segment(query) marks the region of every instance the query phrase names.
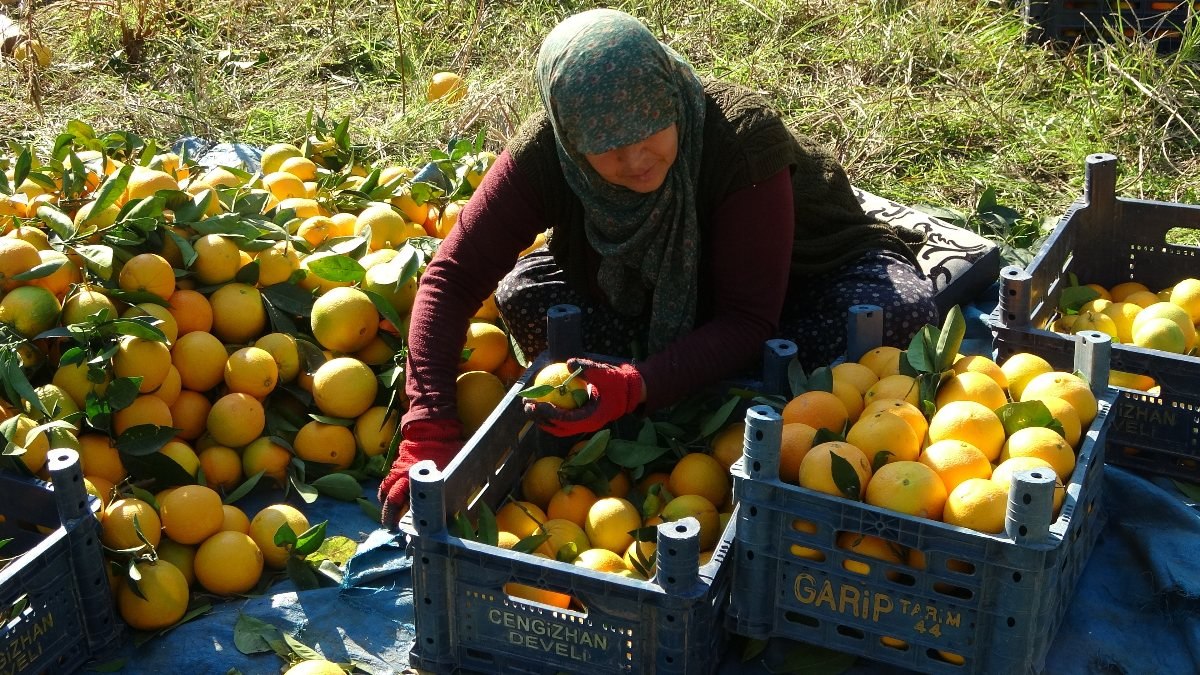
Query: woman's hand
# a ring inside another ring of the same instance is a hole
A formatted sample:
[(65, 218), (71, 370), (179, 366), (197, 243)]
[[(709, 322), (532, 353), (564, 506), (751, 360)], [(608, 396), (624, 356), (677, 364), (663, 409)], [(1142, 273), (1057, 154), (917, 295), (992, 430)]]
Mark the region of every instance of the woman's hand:
[(404, 439), (400, 444), (398, 454), (388, 474), (379, 485), (378, 498), (382, 508), (381, 523), (385, 528), (394, 529), (409, 504), (409, 469), (421, 460), (433, 460), (439, 469), (444, 469), (463, 446), (461, 423), (455, 419), (414, 420), (404, 427)]
[(567, 360), (567, 367), (570, 372), (582, 367), (580, 377), (587, 382), (588, 402), (576, 409), (559, 408), (550, 403), (529, 401), (525, 405), (526, 412), (543, 429), (553, 435), (562, 437), (594, 432), (636, 409), (645, 398), (644, 383), (640, 374), (632, 364), (614, 365), (580, 358)]

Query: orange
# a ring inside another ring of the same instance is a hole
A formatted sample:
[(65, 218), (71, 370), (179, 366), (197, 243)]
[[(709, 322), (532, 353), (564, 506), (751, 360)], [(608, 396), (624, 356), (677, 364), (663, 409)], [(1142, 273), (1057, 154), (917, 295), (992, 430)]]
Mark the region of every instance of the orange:
[(173, 565), (182, 572), (189, 587), (195, 582), (194, 561), (196, 550), (196, 546), (179, 543), (167, 538), (163, 538), (155, 549), (159, 560), (165, 561)]
[(999, 533), (1004, 532), (1008, 498), (1008, 486), (989, 479), (971, 478), (961, 483), (947, 496), (943, 517), (945, 523), (988, 533)]
[(248, 534), (250, 525), (249, 517), (238, 507), (230, 504), (223, 504), (223, 510), (224, 516), (221, 531), (234, 531)]
[(175, 290), (175, 275), (170, 263), (160, 255), (152, 253), (143, 253), (134, 256), (124, 263), (118, 276), (118, 285), (123, 290), (133, 292), (148, 292), (166, 301)]
[(179, 190), (179, 185), (174, 176), (165, 172), (141, 166), (135, 166), (128, 180), (124, 194), (123, 203), (133, 200), (152, 196), (161, 190)]
[(551, 498), (556, 493), (562, 488), (559, 477), (558, 471), (564, 460), (560, 457), (551, 455), (537, 459), (523, 475), (521, 481), (521, 493), (526, 500), (543, 509), (547, 507)]
[(176, 542), (184, 544), (198, 544), (220, 530), (224, 517), (221, 496), (211, 488), (200, 485), (183, 485), (173, 490), (163, 498), (159, 505), (161, 522), (165, 534)]
[(873, 474), (867, 486), (864, 500), (869, 504), (918, 517), (940, 521), (947, 498), (946, 487), (933, 469), (923, 463), (915, 461), (896, 461), (884, 465)]
[(474, 321), (468, 325), (464, 350), (469, 350), (469, 354), (465, 361), (459, 363), (460, 373), (473, 370), (492, 371), (501, 365), (507, 356), (509, 349), (507, 336), (497, 325), (488, 322)]
[(999, 455), (1006, 436), (1003, 424), (994, 412), (983, 404), (973, 401), (954, 401), (939, 409), (929, 421), (928, 436), (931, 443), (947, 439), (965, 441), (982, 451), (989, 461), (994, 461)]
[(1145, 284), (1134, 281), (1125, 281), (1112, 286), (1109, 290), (1110, 299), (1114, 302), (1120, 302), (1125, 301), (1128, 296), (1137, 292), (1150, 292), (1150, 290)]
[(271, 480), (278, 485), (285, 484), (293, 455), (288, 449), (265, 435), (250, 442), (242, 451), (242, 468), (244, 476), (249, 478), (257, 474), (261, 471), (264, 477)]
[[(1011, 490), (1011, 485), (1014, 475), (1019, 472), (1030, 469), (1054, 472), (1053, 466), (1047, 461), (1039, 457), (1029, 456), (1021, 456), (1010, 458), (998, 464), (992, 473), (990, 479), (1003, 485), (1006, 491)], [(1066, 490), (1062, 480), (1058, 479), (1056, 471), (1056, 483), (1053, 501), (1054, 513), (1058, 512), (1065, 498)]]
[(684, 495), (700, 495), (716, 506), (722, 504), (729, 499), (732, 486), (728, 472), (713, 456), (700, 452), (692, 452), (683, 456), (672, 469), (668, 480), (667, 489), (676, 497)]
[(312, 390), (314, 401), (324, 415), (349, 419), (357, 418), (374, 404), (378, 387), (376, 375), (369, 366), (353, 357), (339, 357), (327, 361), (319, 366), (313, 376)]
[[(904, 549), (898, 543), (886, 540), (879, 537), (848, 531), (840, 531), (835, 540), (837, 548), (849, 551), (857, 555), (893, 564), (905, 564), (907, 559)], [(850, 572), (863, 575), (870, 575), (871, 564), (848, 557), (843, 562), (843, 567)]]
[(1088, 428), (1098, 412), (1097, 401), (1088, 384), (1074, 374), (1060, 371), (1039, 374), (1027, 382), (1019, 400), (1023, 401), (1056, 397), (1068, 402), (1078, 415), (1081, 428)]
[(481, 427), (502, 400), (506, 392), (504, 385), (496, 375), (485, 371), (468, 371), (460, 374), (456, 379), (457, 389), (456, 397), (458, 417), (464, 428), (464, 434), (468, 437)]
[(172, 361), (180, 373), (181, 384), (186, 389), (198, 392), (206, 392), (223, 382), (225, 365), (228, 358), (228, 354), (222, 341), (210, 332), (194, 331), (182, 335), (172, 348)]
[(196, 257), (189, 269), (198, 283), (205, 286), (220, 284), (232, 281), (241, 265), (240, 251), (237, 245), (230, 239), (218, 234), (201, 235), (192, 244)]
[[(745, 422), (737, 421), (729, 424), (715, 434), (711, 441), (711, 454), (721, 465), (727, 471), (743, 454)], [(781, 467), (780, 471), (781, 477), (784, 472), (782, 467), (783, 459), (781, 454)], [(795, 465), (798, 467), (798, 460)]]
[(113, 429), (118, 436), (130, 428), (136, 426), (149, 424), (164, 427), (173, 427), (173, 419), (168, 405), (161, 399), (152, 395), (143, 394), (136, 397), (129, 406), (115, 412), (112, 418)]
[(134, 629), (144, 631), (157, 631), (173, 625), (183, 618), (190, 598), (187, 579), (180, 570), (164, 559), (153, 562), (140, 562), (135, 565), (140, 577), (137, 583), (140, 595), (127, 583), (119, 583), (117, 593), (117, 609), (123, 620)]
[(952, 367), (955, 373), (978, 372), (985, 374), (996, 382), (1003, 390), (1007, 390), (1009, 385), (1007, 377), (1002, 368), (990, 358), (980, 355), (969, 355), (955, 361)]
[(545, 510), (548, 518), (552, 520), (559, 519), (567, 520), (581, 527), (585, 524), (587, 514), (592, 505), (598, 500), (598, 496), (589, 488), (583, 485), (566, 485), (552, 496)]
[(621, 554), (603, 547), (596, 547), (581, 552), (572, 563), (573, 565), (586, 568), (594, 571), (629, 576), (631, 571), (625, 562)]
[(862, 397), (867, 391), (880, 378), (871, 368), (861, 363), (853, 362), (844, 362), (832, 366), (831, 370), (835, 382), (842, 381), (854, 387)]
[[(864, 452), (847, 442), (831, 441), (813, 446), (802, 460), (799, 472), (799, 486), (823, 493), (860, 501), (871, 477), (871, 464)], [(857, 479), (857, 486), (849, 484), (839, 485), (832, 468), (834, 454), (849, 464)]]
[(183, 440), (173, 439), (165, 444), (158, 452), (170, 458), (177, 464), (190, 476), (195, 478), (200, 467), (199, 459), (192, 447)]
[(207, 418), (207, 430), (217, 443), (234, 448), (245, 446), (260, 436), (265, 428), (265, 413), (261, 402), (248, 394), (238, 393), (229, 393), (214, 401)]
[(309, 530), (309, 523), (305, 515), (294, 507), (287, 504), (272, 504), (261, 509), (251, 520), (249, 536), (261, 549), (266, 566), (275, 569), (283, 569), (291, 552), (285, 547), (277, 546), (274, 542), (276, 533), (286, 524), (297, 536)]
[(397, 210), (388, 204), (372, 203), (359, 213), (356, 220), (354, 230), (355, 236), (368, 236), (368, 250), (372, 251), (387, 248), (395, 248), (408, 238), (425, 234), (423, 228), (410, 222)]
[(279, 241), (271, 247), (258, 252), (255, 257), (259, 267), (258, 286), (264, 287), (286, 282), (300, 266), (300, 260), (295, 248), (289, 241)]
[(899, 373), (899, 360), (902, 352), (899, 348), (891, 346), (880, 346), (863, 354), (857, 362), (868, 367), (880, 378)]
[[(552, 559), (560, 559), (559, 553), (568, 561), (573, 560), (578, 553), (591, 547), (590, 543), (582, 526), (570, 520), (551, 518), (542, 524), (537, 534), (545, 534), (547, 538), (536, 551)], [(575, 548), (574, 554), (569, 554), (568, 545)]]
[(33, 432), (40, 424), (32, 418), (24, 414), (18, 414), (16, 425), (11, 434), (14, 444), (23, 447), (26, 451), (18, 457), (29, 471), (36, 474), (42, 470), (45, 465), (50, 446), (50, 442), (45, 430)]
[(48, 290), (60, 299), (64, 296), (71, 286), (79, 283), (82, 279), (82, 274), (79, 266), (66, 255), (56, 250), (38, 250), (42, 265), (57, 264), (61, 266), (49, 275), (35, 279), (29, 280), (28, 284), (42, 287)]
[(969, 478), (990, 478), (992, 473), (992, 466), (983, 452), (969, 443), (960, 440), (946, 439), (931, 444), (922, 451), (918, 461), (932, 468), (943, 483), (947, 491), (951, 491), (959, 484)]
[(322, 347), (337, 352), (354, 352), (367, 345), (375, 336), (379, 326), (380, 316), (371, 299), (361, 290), (349, 287), (332, 288), (314, 301), (311, 313), (311, 325), (312, 333)]
[(312, 181), (316, 179), (317, 173), (317, 164), (312, 160), (302, 156), (298, 157), (287, 157), (280, 165), (279, 170), (291, 173), (299, 178), (303, 181)]
[(100, 377), (99, 383), (95, 383), (89, 380), (89, 365), (82, 363), (67, 364), (60, 366), (52, 376), (51, 383), (56, 385), (66, 392), (81, 410), (86, 406), (87, 397), (90, 392), (100, 397), (104, 394), (111, 379), (111, 375), (108, 369), (96, 368), (96, 372)]
[(176, 321), (179, 336), (194, 332), (210, 332), (212, 324), (212, 308), (207, 298), (202, 294), (194, 290), (186, 289), (177, 289), (169, 298), (168, 310)]
[(243, 344), (251, 342), (262, 334), (267, 324), (267, 318), (261, 295), (258, 289), (251, 285), (235, 282), (226, 284), (217, 289), (209, 298), (213, 311), (213, 324), (212, 333), (226, 343)]
[(955, 375), (941, 383), (936, 395), (936, 406), (940, 408), (953, 401), (975, 401), (984, 405), (990, 409), (995, 410), (1006, 404), (1007, 400), (1003, 388), (990, 376), (982, 372), (974, 371), (966, 371)]
[[(800, 467), (805, 456), (812, 447), (817, 430), (806, 424), (797, 422), (784, 424), (782, 428), (779, 467), (779, 476), (781, 481), (793, 484), (798, 484)], [(739, 436), (738, 452), (740, 457), (742, 449)]]
[(1053, 371), (1053, 366), (1042, 357), (1026, 352), (1019, 352), (1011, 356), (1001, 364), (1001, 370), (1005, 375), (1008, 382), (1008, 390), (1013, 401), (1019, 401), (1025, 386), (1035, 375)]
[(90, 477), (98, 476), (113, 484), (118, 484), (124, 480), (128, 473), (124, 466), (120, 455), (108, 434), (89, 432), (78, 435), (81, 472)]
[[(115, 319), (118, 315), (115, 305), (98, 287), (78, 287), (75, 291), (67, 296), (62, 305), (61, 320), (62, 325), (68, 325), (86, 322), (91, 316), (103, 313), (107, 319)], [(0, 238), (0, 242), (4, 242), (4, 238)], [(4, 263), (0, 258), (0, 266)]]
[(634, 539), (631, 533), (641, 527), (642, 518), (638, 508), (626, 499), (615, 497), (603, 497), (594, 502), (587, 511), (584, 523), (585, 532), (593, 547), (606, 549), (618, 556), (626, 551)]
[(325, 250), (312, 253), (300, 259), (300, 269), (303, 273), (299, 282), (300, 287), (309, 291), (315, 291), (319, 295), (327, 292), (333, 288), (351, 286), (352, 282), (348, 280), (344, 281), (334, 281), (326, 279), (318, 274), (312, 267), (315, 263), (337, 257), (346, 258), (331, 250)]
[(1064, 438), (1071, 447), (1077, 448), (1083, 432), (1079, 417), (1072, 405), (1063, 399), (1057, 397), (1050, 396), (1040, 399), (1047, 407), (1053, 417), (1059, 422), (1063, 429), (1062, 434)]
[[(553, 591), (523, 584), (509, 582), (504, 585), (503, 591), (511, 597), (561, 609), (567, 609), (571, 602), (571, 596)], [(540, 551), (532, 554), (541, 558), (554, 559), (550, 556)], [(297, 673), (291, 675), (304, 675)]]
[(720, 518), (715, 505), (701, 495), (680, 495), (673, 498), (662, 509), (661, 517), (664, 522), (673, 522), (689, 517), (696, 518), (700, 526), (699, 545), (701, 551), (711, 550), (719, 542), (722, 532), (720, 525)]
[(369, 457), (385, 454), (392, 445), (398, 428), (399, 420), (399, 413), (394, 410), (389, 413), (386, 406), (373, 406), (356, 418), (353, 430), (353, 434), (358, 448)]
[(212, 445), (201, 450), (198, 454), (198, 459), (207, 485), (217, 490), (226, 491), (231, 491), (239, 485), (242, 479), (242, 459), (237, 451), (226, 446), (218, 445)]
[(873, 467), (888, 462), (916, 460), (920, 453), (921, 440), (917, 438), (910, 425), (899, 416), (886, 412), (876, 412), (869, 416), (864, 416), (851, 426), (846, 436), (846, 441), (860, 450), (870, 459)]
[(286, 383), (293, 381), (298, 375), (300, 371), (299, 349), (295, 338), (285, 333), (276, 332), (264, 335), (255, 341), (254, 346), (267, 351), (276, 362), (279, 382)]
[(846, 407), (848, 420), (851, 424), (859, 418), (864, 407), (864, 398), (852, 383), (835, 379), (832, 385), (832, 393), (840, 399)]
[(525, 501), (508, 501), (495, 514), (496, 524), (498, 529), (512, 533), (520, 540), (537, 533), (540, 524), (545, 523), (548, 519), (543, 510), (534, 503)]
[(57, 298), (51, 291), (39, 286), (21, 286), (11, 290), (0, 299), (0, 323), (8, 324), (15, 332), (26, 338), (33, 338), (39, 334), (58, 325), (61, 317), (61, 306)]
[(294, 174), (282, 171), (275, 171), (264, 174), (261, 180), (263, 187), (279, 201), (290, 197), (306, 197), (306, 191), (302, 180)]
[(422, 225), (429, 219), (431, 208), (429, 203), (418, 204), (407, 190), (401, 194), (392, 197), (389, 202), (403, 213), (407, 221), (411, 222), (410, 230), (411, 234), (407, 236), (393, 237), (393, 245), (397, 245), (405, 240), (410, 236), (422, 236), (426, 233)]
[(124, 318), (141, 317), (149, 317), (153, 326), (162, 332), (166, 340), (166, 344), (169, 348), (178, 337), (178, 325), (174, 317), (166, 307), (150, 302), (146, 302), (130, 306), (120, 315)]
[(355, 457), (356, 445), (353, 432), (345, 426), (328, 424), (314, 420), (307, 423), (299, 429), (293, 442), (293, 448), (296, 455), (303, 460), (328, 464), (339, 470), (349, 468)]
[(132, 377), (141, 377), (141, 383), (138, 390), (142, 393), (149, 393), (157, 390), (166, 378), (172, 364), (171, 352), (165, 343), (131, 336), (127, 336), (120, 341), (112, 362), (114, 375), (119, 378)]
[[(527, 400), (546, 402), (550, 403), (556, 407), (566, 409), (576, 409), (579, 405), (579, 400), (587, 401), (586, 391), (587, 383), (581, 376), (574, 375), (565, 362), (556, 362), (546, 366), (537, 373), (531, 386), (550, 386), (555, 388), (538, 397), (531, 397)], [(577, 399), (576, 391), (584, 392)]]
[(41, 258), (35, 246), (23, 240), (9, 237), (0, 237), (0, 290), (8, 291), (23, 283), (12, 278), (24, 272), (28, 271), (41, 264)]
[(301, 149), (290, 143), (280, 142), (271, 144), (265, 148), (260, 158), (260, 170), (264, 175), (279, 171), (279, 168), (283, 161), (292, 157), (298, 157), (303, 156)]
[(143, 546), (142, 540), (137, 536), (136, 531), (140, 530), (145, 539), (153, 546), (157, 546), (161, 538), (161, 521), (157, 512), (148, 502), (132, 497), (125, 497), (111, 501), (104, 511), (104, 516), (101, 520), (101, 540), (104, 546), (117, 550), (137, 548)]
[(817, 390), (804, 392), (790, 400), (781, 412), (784, 424), (803, 423), (815, 429), (825, 428), (836, 433), (842, 433), (849, 417), (845, 404), (834, 393)]
[(233, 352), (227, 359), (224, 369), (224, 381), (229, 392), (245, 393), (261, 400), (274, 390), (279, 378), (279, 368), (271, 354), (265, 350), (257, 347), (246, 347)]
[(1045, 427), (1027, 427), (1018, 430), (1009, 436), (997, 461), (1002, 462), (1013, 457), (1027, 456), (1043, 459), (1050, 463), (1060, 480), (1064, 482), (1068, 482), (1076, 464), (1076, 459), (1073, 449), (1061, 435)]
[(195, 440), (203, 434), (207, 427), (207, 418), (212, 404), (205, 395), (194, 390), (184, 389), (179, 394), (174, 403), (170, 404), (169, 409), (172, 417), (173, 425), (177, 430), (177, 436), (186, 440)]
[(225, 530), (218, 532), (207, 539), (197, 548), (194, 566), (197, 581), (209, 592), (222, 596), (246, 593), (256, 586), (261, 576), (264, 564), (264, 556), (257, 543), (248, 535), (242, 532)]
[(426, 101), (431, 102), (438, 101), (450, 104), (459, 102), (466, 94), (466, 84), (460, 76), (452, 72), (437, 72), (431, 76), (426, 93)]
[(887, 412), (903, 419), (910, 427), (920, 442), (924, 444), (928, 427), (928, 421), (920, 410), (914, 405), (901, 399), (877, 398), (872, 403), (865, 406), (862, 415), (866, 416), (879, 412)]
[(894, 374), (881, 377), (879, 381), (870, 387), (864, 397), (864, 405), (869, 405), (880, 398), (891, 399), (900, 399), (920, 408), (920, 390), (915, 378), (907, 375)]
[[(411, 311), (418, 286), (417, 276), (413, 276), (402, 282), (403, 266), (399, 264), (381, 263), (367, 268), (361, 283), (361, 289), (373, 292), (384, 298), (399, 315)], [(380, 249), (377, 253), (393, 249)]]

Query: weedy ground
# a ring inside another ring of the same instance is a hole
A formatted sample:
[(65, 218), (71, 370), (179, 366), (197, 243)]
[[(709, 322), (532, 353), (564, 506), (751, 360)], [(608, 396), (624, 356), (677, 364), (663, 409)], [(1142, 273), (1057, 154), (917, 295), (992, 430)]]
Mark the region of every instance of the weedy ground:
[[(1118, 191), (1123, 196), (1200, 203), (1200, 31), (1192, 21), (1179, 49), (1168, 53), (1116, 33), (1107, 43), (1072, 46), (1029, 44), (1019, 8), (1004, 2), (921, 1), (835, 2), (828, 0), (663, 0), (606, 3), (641, 17), (662, 40), (690, 59), (700, 73), (739, 82), (765, 92), (792, 125), (835, 148), (856, 184), (874, 193), (929, 210), (995, 238), (1012, 260), (1024, 258), (1082, 189), (1084, 157), (1108, 151), (1121, 159)], [(538, 103), (530, 74), (540, 40), (559, 19), (601, 3), (566, 0), (61, 0), (1, 9), (54, 50), (53, 66), (37, 72), (6, 61), (0, 67), (0, 141), (47, 149), (70, 118), (82, 119), (100, 132), (122, 129), (166, 143), (185, 135), (258, 144), (305, 138), (315, 119), (351, 119), (351, 136), (373, 159), (416, 163), (450, 139), (485, 132), (488, 146), (497, 150)], [(427, 77), (439, 70), (459, 71), (471, 83), (469, 96), (454, 108), (424, 102)]]

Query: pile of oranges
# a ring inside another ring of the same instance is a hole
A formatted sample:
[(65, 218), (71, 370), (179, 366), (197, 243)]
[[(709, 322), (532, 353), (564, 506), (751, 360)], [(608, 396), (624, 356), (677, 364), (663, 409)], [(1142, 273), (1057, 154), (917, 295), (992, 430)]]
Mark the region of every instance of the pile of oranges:
[[(1200, 279), (1186, 278), (1171, 286), (1155, 291), (1139, 281), (1124, 281), (1109, 288), (1095, 283), (1066, 288), (1060, 305), (1060, 313), (1051, 321), (1050, 329), (1071, 335), (1085, 330), (1096, 330), (1109, 335), (1114, 342), (1178, 354), (1193, 354), (1197, 345), (1197, 324), (1200, 320)], [(1120, 373), (1111, 381), (1114, 385), (1149, 391), (1157, 385), (1150, 376)]]
[[(782, 410), (783, 434), (780, 461), (780, 480), (809, 489), (987, 533), (1003, 532), (1009, 488), (1014, 472), (1029, 468), (1052, 470), (1057, 478), (1055, 509), (1060, 506), (1072, 474), (1081, 440), (1097, 413), (1097, 401), (1085, 380), (1072, 373), (1055, 371), (1047, 361), (1032, 353), (1017, 353), (1000, 364), (983, 355), (960, 356), (936, 391), (936, 401), (920, 401), (917, 379), (899, 371), (900, 349), (880, 346), (857, 361), (832, 366), (832, 391), (809, 390), (791, 399)], [(1007, 405), (1035, 401), (1042, 405), (1022, 408), (1029, 421), (1006, 426), (999, 411)]]
[[(298, 535), (309, 527), (303, 514), (282, 501), (291, 490), (332, 495), (354, 499), (345, 482), (384, 474), (403, 408), (402, 367), (408, 320), (420, 274), (495, 156), (485, 152), (460, 153), (463, 171), (447, 170), (450, 191), (417, 182), (408, 166), (365, 166), (333, 138), (313, 136), (300, 144), (276, 143), (267, 147), (255, 174), (233, 167), (203, 168), (174, 153), (105, 145), (73, 124), (74, 140), (44, 158), (29, 150), (0, 160), (0, 358), (6, 374), (0, 390), (0, 428), (8, 442), (0, 466), (47, 478), (46, 452), (59, 447), (77, 449), (89, 492), (98, 497), (106, 552), (138, 589), (120, 579), (114, 583), (120, 613), (133, 627), (151, 630), (177, 622), (191, 590), (221, 596), (249, 592), (267, 570), (280, 568), (295, 551), (275, 544), (276, 533), (285, 522)], [(490, 394), (521, 372), (489, 298), (468, 330), (460, 391), (464, 424), (472, 431), (494, 405)], [(281, 490), (277, 503), (248, 518), (234, 503), (250, 490)]]

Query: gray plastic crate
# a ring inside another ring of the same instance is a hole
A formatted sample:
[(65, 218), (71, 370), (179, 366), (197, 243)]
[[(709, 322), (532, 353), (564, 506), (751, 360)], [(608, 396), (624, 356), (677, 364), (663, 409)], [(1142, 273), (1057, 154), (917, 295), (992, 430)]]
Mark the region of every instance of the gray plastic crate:
[(90, 510), (91, 499), (85, 490), (77, 452), (70, 450), (51, 450), (48, 461), (53, 484), (0, 471), (0, 538), (13, 540), (0, 551), (3, 558), (18, 557), (0, 571), (0, 672), (17, 674), (72, 673), (122, 635), (122, 623), (116, 620), (100, 540), (100, 523)]
[(1054, 41), (1067, 43), (1105, 40), (1113, 29), (1130, 37), (1155, 40), (1160, 52), (1174, 51), (1179, 48), (1183, 30), (1189, 18), (1189, 5), (1200, 9), (1200, 2), (1161, 0), (1024, 0), (1021, 5), (1022, 13), (1029, 26), (1028, 39), (1034, 42)]
[[(579, 353), (579, 309), (557, 305), (548, 316), (549, 350), (533, 363), (443, 473), (430, 462), (421, 462), (412, 471), (412, 509), (400, 525), (411, 537), (416, 638), (409, 660), (413, 666), (437, 672), (526, 673), (588, 672), (597, 673), (703, 673), (715, 671), (728, 641), (721, 626), (731, 578), (728, 554), (733, 543), (736, 509), (709, 562), (699, 566), (698, 525), (691, 519), (659, 526), (657, 575), (649, 581), (630, 579), (461, 539), (450, 532), (447, 522), (459, 510), (474, 521), (483, 503), (495, 511), (534, 461), (546, 455), (565, 455), (571, 442), (538, 431), (523, 412), (523, 400), (517, 394), (545, 364)], [(767, 393), (784, 391), (787, 364), (797, 352), (793, 343), (774, 339), (764, 347), (763, 379), (729, 383)], [(502, 589), (511, 582), (562, 592), (577, 600), (587, 611), (554, 608), (512, 599)]]
[[(739, 503), (732, 588), (725, 626), (735, 633), (758, 639), (777, 637), (794, 639), (927, 673), (1038, 673), (1102, 526), (1102, 449), (1115, 393), (1099, 384), (1100, 412), (1085, 434), (1058, 518), (1051, 520), (1053, 474), (1018, 473), (1011, 492), (1006, 533), (987, 534), (820, 493), (779, 481), (778, 468), (782, 418), (767, 406), (748, 411), (744, 456), (733, 468), (735, 496)], [(904, 549), (923, 553), (924, 568), (866, 558), (836, 545), (839, 532), (881, 537)], [(1091, 331), (1080, 338), (1077, 366), (1095, 382), (1106, 382), (1109, 339)], [(870, 565), (866, 576), (847, 569), (846, 562)], [(943, 652), (963, 658), (961, 665), (948, 661)]]
[[(1154, 289), (1168, 287), (1187, 277), (1200, 277), (1200, 248), (1167, 243), (1167, 233), (1173, 229), (1200, 230), (1200, 206), (1116, 197), (1116, 156), (1097, 153), (1086, 158), (1085, 194), (1068, 209), (1027, 269), (1011, 266), (1002, 269), (999, 304), (989, 319), (1000, 360), (1020, 351), (1034, 352), (1060, 368), (1071, 364), (1073, 338), (1045, 329), (1056, 314), (1059, 297), (1074, 273), (1079, 283), (1099, 283), (1109, 287), (1124, 281), (1139, 281)], [(1132, 345), (1113, 344), (1111, 368), (1151, 376), (1161, 388), (1158, 396), (1120, 387), (1113, 409), (1105, 457), (1109, 463), (1195, 482), (1200, 481), (1200, 358), (1140, 348)]]

